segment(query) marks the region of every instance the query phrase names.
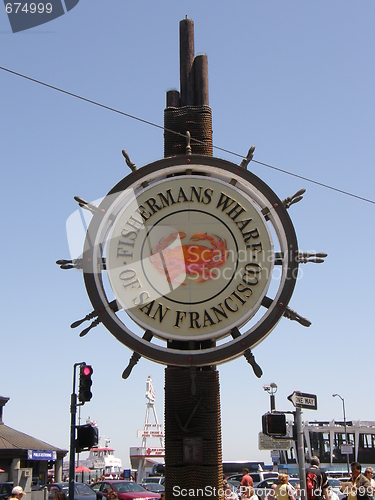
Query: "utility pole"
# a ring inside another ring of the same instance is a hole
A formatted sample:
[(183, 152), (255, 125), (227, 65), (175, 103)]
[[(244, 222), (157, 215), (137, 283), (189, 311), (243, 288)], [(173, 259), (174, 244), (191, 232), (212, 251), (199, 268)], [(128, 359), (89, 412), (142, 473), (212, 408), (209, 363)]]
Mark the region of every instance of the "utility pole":
[[(70, 446), (69, 479), (69, 498), (74, 500), (74, 493), (75, 471), (75, 461), (76, 439), (76, 416), (77, 408), (76, 381), (76, 370), (77, 366), (87, 365), (82, 361), (81, 363), (75, 363), (73, 367), (73, 385), (71, 397), (70, 411), (71, 415), (70, 436)], [(79, 406), (80, 406), (84, 403), (80, 403)]]
[(76, 367), (82, 363), (75, 363), (73, 369), (73, 388), (71, 396), (70, 412), (71, 414), (70, 437), (70, 451), (69, 474), (69, 498), (74, 500), (74, 491), (75, 469), (75, 445), (76, 423), (77, 397), (76, 392)]
[[(345, 441), (346, 445), (350, 445), (349, 444), (347, 429), (347, 425), (346, 418), (345, 405), (344, 398), (342, 397), (338, 394), (333, 394), (332, 397), (338, 397), (341, 399), (343, 408), (344, 427), (345, 437)], [(350, 474), (350, 470), (349, 455), (350, 454), (346, 453), (347, 463), (347, 470), (349, 476)]]

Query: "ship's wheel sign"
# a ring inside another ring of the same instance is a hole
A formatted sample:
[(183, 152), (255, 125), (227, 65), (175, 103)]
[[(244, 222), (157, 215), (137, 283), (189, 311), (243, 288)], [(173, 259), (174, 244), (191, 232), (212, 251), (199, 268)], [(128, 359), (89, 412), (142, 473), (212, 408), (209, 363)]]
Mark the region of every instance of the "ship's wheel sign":
[(271, 237), (259, 210), (241, 190), (220, 180), (191, 174), (163, 180), (151, 184), (135, 197), (131, 197), (120, 211), (109, 232), (106, 250), (106, 271), (113, 291), (117, 300), (132, 319), (143, 328), (151, 330), (154, 335), (166, 340), (196, 340), (215, 339), (228, 335), (232, 328), (241, 326), (258, 311), (271, 279), (274, 259)]
[[(244, 354), (253, 367), (257, 368), (250, 350), (267, 336), (283, 315), (308, 326), (309, 322), (287, 307), (293, 292), (301, 259), (293, 226), (286, 209), (294, 200), (288, 197), (283, 203), (268, 186), (245, 168), (217, 158), (191, 155), (164, 159), (135, 170), (116, 185), (97, 207), (85, 204), (94, 213), (86, 237), (82, 259), (73, 262), (72, 266), (83, 267), (86, 289), (95, 311), (84, 319), (97, 318), (92, 326), (102, 322), (117, 339), (135, 352), (129, 368), (142, 356), (164, 364), (182, 366), (200, 366), (224, 362)], [(196, 349), (196, 342), (211, 341), (201, 349)]]

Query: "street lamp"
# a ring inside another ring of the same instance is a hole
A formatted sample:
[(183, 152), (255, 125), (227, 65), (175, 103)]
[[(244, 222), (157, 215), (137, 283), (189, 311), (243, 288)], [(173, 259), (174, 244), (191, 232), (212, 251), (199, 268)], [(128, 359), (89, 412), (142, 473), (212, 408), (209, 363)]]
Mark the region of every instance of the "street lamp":
[(263, 386), (263, 389), (270, 394), (270, 406), (271, 412), (275, 411), (275, 394), (277, 391), (277, 387), (276, 383), (272, 382), (271, 384)]
[[(347, 431), (346, 416), (345, 409), (345, 405), (344, 398), (342, 397), (338, 394), (333, 394), (332, 397), (338, 397), (341, 399), (343, 407), (344, 426), (345, 434), (345, 438), (346, 444), (349, 444)], [(347, 466), (348, 474), (350, 475), (349, 455), (348, 453), (347, 453), (346, 452), (347, 462)]]

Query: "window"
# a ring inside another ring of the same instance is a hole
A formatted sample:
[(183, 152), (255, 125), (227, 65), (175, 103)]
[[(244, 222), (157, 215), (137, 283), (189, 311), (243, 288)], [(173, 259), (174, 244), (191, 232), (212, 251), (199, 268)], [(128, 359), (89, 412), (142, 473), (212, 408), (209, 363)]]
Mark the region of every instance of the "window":
[(90, 490), (86, 485), (78, 483), (75, 483), (75, 494), (82, 496), (82, 495), (85, 496), (90, 495)]
[(317, 432), (310, 432), (311, 453), (319, 458), (321, 462), (325, 463), (330, 462), (330, 437), (329, 433)]

